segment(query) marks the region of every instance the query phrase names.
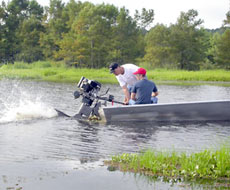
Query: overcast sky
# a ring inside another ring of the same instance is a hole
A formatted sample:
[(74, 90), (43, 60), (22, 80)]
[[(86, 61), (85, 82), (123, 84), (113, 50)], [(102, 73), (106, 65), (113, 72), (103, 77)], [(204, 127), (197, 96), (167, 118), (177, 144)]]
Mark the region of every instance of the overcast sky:
[[(181, 11), (187, 12), (189, 9), (193, 9), (197, 10), (199, 14), (198, 17), (205, 21), (204, 22), (203, 27), (211, 29), (219, 28), (223, 24), (223, 20), (226, 19), (226, 14), (230, 9), (230, 0), (87, 0), (90, 2), (97, 4), (105, 3), (108, 4), (112, 4), (117, 7), (121, 7), (125, 6), (130, 12), (130, 15), (133, 16), (133, 14), (136, 9), (140, 11), (143, 8), (149, 9), (153, 9), (155, 13), (154, 24), (158, 23), (162, 23), (168, 25), (172, 22), (174, 24), (179, 16)], [(44, 6), (49, 4), (49, 0), (37, 0), (38, 3)], [(70, 0), (62, 0), (63, 2), (67, 2)], [(86, 0), (80, 0), (83, 2)]]

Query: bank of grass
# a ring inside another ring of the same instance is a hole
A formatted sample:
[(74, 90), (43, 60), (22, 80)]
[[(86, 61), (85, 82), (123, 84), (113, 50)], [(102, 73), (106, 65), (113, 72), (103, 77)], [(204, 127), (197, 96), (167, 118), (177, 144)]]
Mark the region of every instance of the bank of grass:
[(90, 79), (98, 80), (99, 82), (104, 83), (117, 83), (116, 79), (109, 73), (107, 68), (97, 69), (77, 68), (64, 66), (66, 65), (62, 63), (42, 62), (37, 62), (30, 64), (29, 64), (17, 62), (16, 63), (12, 65), (13, 64), (4, 65), (0, 67), (0, 79), (3, 78), (19, 79), (32, 80), (42, 81), (61, 82), (67, 82), (71, 83), (78, 82), (82, 75)]
[[(14, 63), (16, 64), (2, 65), (0, 68), (0, 78), (16, 78), (28, 80), (37, 80), (59, 82), (75, 82), (79, 80), (81, 76), (96, 80), (102, 83), (118, 84), (115, 77), (109, 73), (107, 68), (97, 69), (76, 68), (70, 67), (66, 67), (65, 64), (58, 62), (59, 63), (48, 62), (42, 61), (44, 62), (37, 62), (30, 64), (18, 62)], [(159, 69), (149, 70), (147, 71), (148, 78), (158, 83), (175, 84), (186, 84), (209, 83), (230, 83), (230, 71), (222, 70), (216, 70), (194, 71), (173, 70)]]
[(218, 150), (214, 151), (210, 150), (205, 150), (197, 153), (185, 154), (187, 153), (167, 152), (161, 152), (150, 150), (145, 151), (138, 154), (124, 154), (113, 156), (111, 161), (105, 161), (105, 164), (114, 167), (119, 167), (120, 170), (124, 171), (128, 171), (132, 172), (139, 173), (151, 176), (159, 176), (174, 179), (226, 179), (230, 180), (230, 148), (227, 148), (227, 146), (223, 146)]

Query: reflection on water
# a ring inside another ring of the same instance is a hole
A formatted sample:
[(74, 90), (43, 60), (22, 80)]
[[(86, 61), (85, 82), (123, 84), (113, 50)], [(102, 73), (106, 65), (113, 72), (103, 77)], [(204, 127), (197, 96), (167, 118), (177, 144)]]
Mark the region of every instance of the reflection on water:
[[(89, 123), (79, 122), (73, 119), (61, 117), (59, 118), (52, 114), (55, 108), (63, 111), (70, 115), (74, 115), (79, 110), (80, 100), (74, 100), (73, 95), (76, 86), (72, 84), (62, 84), (39, 82), (27, 82), (7, 80), (2, 80), (0, 84), (1, 89), (0, 94), (0, 148), (1, 152), (0, 156), (1, 176), (0, 186), (6, 189), (12, 185), (15, 189), (21, 185), (25, 189), (56, 189), (63, 189), (62, 184), (70, 189), (103, 189), (178, 189), (185, 185), (193, 188), (191, 184), (179, 183), (171, 187), (172, 183), (164, 182), (160, 180), (145, 186), (146, 182), (143, 179), (139, 180), (135, 179), (132, 174), (128, 177), (117, 171), (113, 173), (107, 171), (103, 166), (103, 159), (108, 159), (112, 155), (126, 152), (130, 153), (137, 152), (144, 149), (151, 148), (159, 150), (171, 150), (191, 152), (199, 151), (208, 148), (216, 149), (222, 144), (229, 140), (230, 130), (230, 122), (212, 123), (153, 123), (140, 122), (134, 123), (120, 123), (109, 125), (102, 123)], [(160, 94), (159, 99), (160, 103), (169, 102), (204, 101), (209, 100), (227, 100), (230, 96), (230, 88), (225, 87), (205, 86), (173, 86), (159, 85)], [(110, 94), (114, 94), (116, 99), (122, 101), (120, 86), (110, 86)], [(108, 181), (110, 188), (105, 188), (105, 186)], [(19, 112), (20, 118), (11, 116), (18, 115)], [(84, 179), (82, 183), (79, 179)], [(87, 182), (86, 178), (92, 183)]]

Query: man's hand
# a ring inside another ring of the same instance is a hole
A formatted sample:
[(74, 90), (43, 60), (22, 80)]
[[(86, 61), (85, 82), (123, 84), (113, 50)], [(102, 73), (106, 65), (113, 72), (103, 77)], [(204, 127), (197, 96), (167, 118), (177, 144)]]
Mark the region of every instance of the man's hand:
[(123, 104), (125, 105), (129, 105), (129, 102), (128, 101), (124, 101)]
[(124, 105), (128, 105), (129, 104), (129, 100), (125, 97), (125, 99), (123, 103)]

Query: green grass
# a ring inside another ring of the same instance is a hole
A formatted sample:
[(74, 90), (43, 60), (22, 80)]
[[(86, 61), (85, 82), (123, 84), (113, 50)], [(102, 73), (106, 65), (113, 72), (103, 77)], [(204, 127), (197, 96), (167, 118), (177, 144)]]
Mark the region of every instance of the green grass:
[[(76, 82), (83, 76), (97, 81), (103, 83), (117, 84), (117, 81), (114, 75), (110, 74), (107, 68), (97, 69), (78, 68), (66, 67), (65, 64), (58, 62), (48, 62), (45, 61), (41, 62), (37, 62), (29, 64), (18, 62), (14, 64), (4, 65), (0, 67), (0, 79), (5, 78), (16, 78), (28, 80), (37, 80), (59, 82)], [(148, 78), (154, 81), (158, 84), (164, 83), (165, 84), (177, 84), (181, 85), (208, 84), (217, 83), (223, 85), (230, 86), (230, 71), (222, 70), (191, 71), (174, 70), (158, 69), (153, 70), (148, 70), (147, 72)]]
[(224, 81), (229, 82), (230, 80), (230, 71), (222, 70), (211, 70), (197, 71), (193, 71), (173, 70), (161, 70), (158, 69), (150, 71), (148, 73), (149, 78), (154, 80), (161, 81), (208, 81), (217, 82)]
[(230, 148), (223, 146), (218, 150), (214, 151), (210, 150), (205, 150), (201, 152), (188, 154), (184, 153), (170, 152), (161, 152), (150, 150), (145, 151), (138, 154), (126, 154), (126, 153), (116, 156), (112, 156), (112, 160), (104, 162), (108, 165), (119, 167), (123, 171), (129, 171), (137, 173), (141, 173), (152, 176), (162, 176), (167, 178), (192, 179), (230, 179)]
[(0, 69), (0, 79), (3, 78), (9, 78), (13, 79), (18, 78), (16, 79), (35, 80), (47, 81), (58, 82), (68, 82), (72, 83), (74, 82), (78, 82), (82, 75), (83, 76), (84, 76), (91, 79), (97, 80), (102, 83), (117, 83), (116, 78), (108, 72), (108, 70), (104, 68), (105, 69), (99, 69), (73, 68), (69, 68), (67, 67), (63, 64), (44, 62), (37, 62), (32, 64), (20, 63), (19, 64), (18, 62), (13, 65), (3, 65)]

